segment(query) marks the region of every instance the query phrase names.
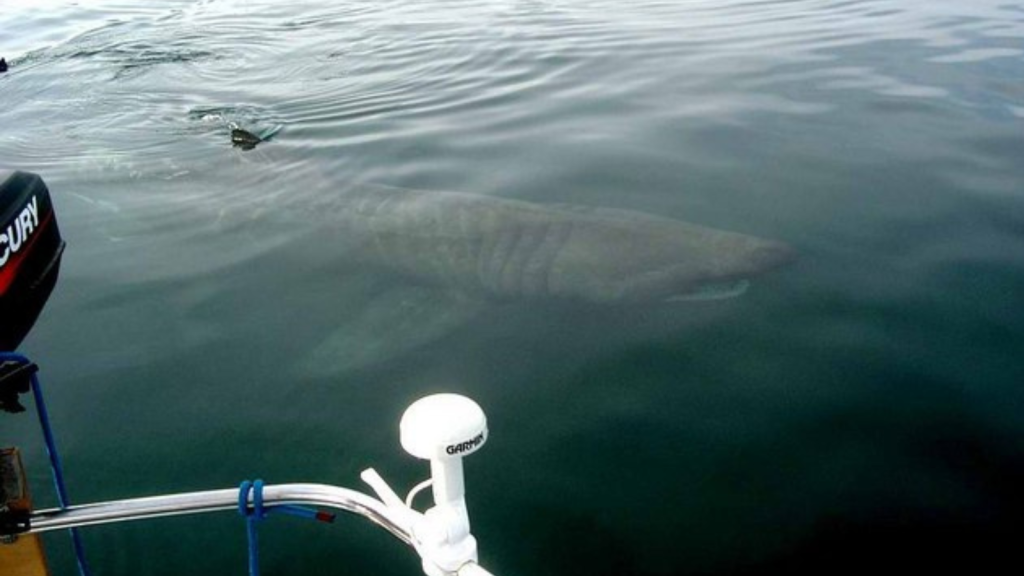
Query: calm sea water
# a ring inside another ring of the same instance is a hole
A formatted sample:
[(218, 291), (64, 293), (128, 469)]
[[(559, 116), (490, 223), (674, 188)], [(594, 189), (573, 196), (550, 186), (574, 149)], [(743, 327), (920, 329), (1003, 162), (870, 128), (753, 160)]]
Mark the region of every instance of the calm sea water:
[[(12, 67), (0, 77), (0, 166), (39, 172), (51, 189), (68, 247), (58, 288), (23, 350), (40, 363), (75, 502), (232, 486), (246, 477), (359, 486), (358, 471), (372, 464), (404, 491), (427, 472), (399, 449), (397, 423), (406, 405), (427, 392), (452, 391), (473, 396), (488, 413), (492, 439), (466, 463), (469, 504), (483, 563), (498, 574), (690, 574), (859, 573), (884, 567), (920, 572), (939, 567), (977, 573), (1004, 561), (1016, 565), (1024, 497), (1024, 6), (1010, 1), (940, 2), (882, 0), (313, 2), (52, 0), (0, 6), (0, 53)], [(534, 302), (467, 304), (347, 262), (312, 232), (330, 224), (330, 199), (354, 182), (468, 192), (533, 201), (626, 208), (786, 241), (800, 252), (799, 262), (759, 280), (739, 299), (677, 305), (603, 308)], [(96, 574), (230, 574), (244, 571), (243, 521), (228, 514), (88, 529), (84, 540)], [(380, 530), (348, 517), (331, 527), (276, 517), (261, 528), (265, 574), (417, 574), (415, 555)], [(40, 506), (53, 505), (41, 441), (30, 416), (5, 416), (1, 438), (26, 450)], [(283, 126), (276, 138), (248, 152), (230, 146), (230, 122), (257, 131)], [(55, 574), (73, 573), (65, 534), (47, 536)]]

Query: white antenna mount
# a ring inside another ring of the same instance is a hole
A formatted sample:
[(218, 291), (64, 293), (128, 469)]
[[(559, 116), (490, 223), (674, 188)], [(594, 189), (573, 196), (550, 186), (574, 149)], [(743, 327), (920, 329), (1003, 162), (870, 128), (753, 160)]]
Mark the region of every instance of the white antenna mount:
[(362, 477), (390, 507), (401, 507), (404, 516), (408, 518), (415, 541), (414, 545), (422, 558), (424, 572), (429, 576), (442, 576), (456, 572), (467, 563), (477, 561), (477, 547), (475, 538), (470, 534), (470, 526), (464, 496), (465, 491), (462, 458), (478, 450), (487, 440), (486, 418), (482, 410), (472, 399), (456, 394), (435, 394), (416, 401), (405, 412), (400, 423), (400, 438), (403, 448), (412, 455), (430, 462), (434, 505), (423, 514), (418, 513), (402, 502), (373, 469), (364, 470)]

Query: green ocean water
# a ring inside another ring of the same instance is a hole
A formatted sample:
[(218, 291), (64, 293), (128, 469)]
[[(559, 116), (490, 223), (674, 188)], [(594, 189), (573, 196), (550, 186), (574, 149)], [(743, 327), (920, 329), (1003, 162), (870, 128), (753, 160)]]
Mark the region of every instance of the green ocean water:
[[(982, 574), (1016, 559), (1024, 497), (1024, 8), (1013, 2), (782, 1), (584, 2), (577, 0), (407, 2), (52, 1), (0, 4), (0, 54), (11, 66), (0, 78), (0, 168), (37, 172), (50, 187), (67, 248), (57, 289), (22, 350), (39, 363), (75, 503), (234, 486), (246, 478), (359, 486), (359, 471), (373, 465), (403, 493), (428, 473), (399, 446), (398, 421), (406, 405), (425, 394), (450, 390), (475, 398), (488, 414), (491, 438), (466, 464), (469, 509), (483, 564), (497, 574), (783, 574), (950, 570)], [(718, 301), (605, 307), (526, 300), (473, 302), (353, 263), (318, 232), (331, 223), (331, 199), (366, 182), (417, 189), (459, 191), (535, 202), (624, 208), (787, 242), (800, 254), (797, 262), (756, 280), (742, 297)], [(91, 528), (82, 534), (95, 575), (233, 574), (245, 571), (245, 529), (237, 515), (221, 514)], [(260, 527), (264, 574), (418, 574), (416, 555), (377, 527), (347, 516), (330, 527), (281, 516)], [(43, 443), (31, 416), (1, 416), (0, 443), (23, 448), (39, 506), (53, 506)], [(231, 123), (256, 131), (282, 126), (276, 137), (248, 152), (230, 146)], [(45, 537), (55, 575), (75, 572), (65, 533)]]

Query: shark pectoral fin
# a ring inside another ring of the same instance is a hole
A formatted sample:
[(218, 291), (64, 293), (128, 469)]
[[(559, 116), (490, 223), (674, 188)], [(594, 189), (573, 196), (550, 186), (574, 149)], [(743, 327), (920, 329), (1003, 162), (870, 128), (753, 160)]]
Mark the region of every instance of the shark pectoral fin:
[(484, 305), (481, 301), (467, 298), (459, 294), (429, 287), (410, 285), (392, 288), (374, 295), (324, 340), (311, 350), (300, 364), (299, 369), (304, 376), (325, 377), (372, 366), (394, 359), (441, 338), (475, 317)]

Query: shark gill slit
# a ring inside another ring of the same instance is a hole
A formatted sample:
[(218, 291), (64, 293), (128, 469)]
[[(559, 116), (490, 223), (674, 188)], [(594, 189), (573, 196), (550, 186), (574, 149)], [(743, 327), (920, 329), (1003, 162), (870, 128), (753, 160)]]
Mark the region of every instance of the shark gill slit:
[(553, 241), (553, 245), (546, 255), (545, 265), (543, 269), (543, 285), (545, 294), (552, 296), (557, 296), (556, 292), (557, 290), (552, 284), (552, 273), (556, 260), (557, 260), (572, 234), (573, 228), (572, 222), (566, 220), (555, 222), (553, 227), (554, 231), (552, 235)]
[(531, 257), (543, 241), (546, 224), (542, 222), (527, 222), (524, 226), (510, 258), (503, 271), (503, 275), (512, 294), (519, 296), (527, 296), (531, 295), (524, 284), (526, 267)]
[(507, 225), (503, 218), (498, 217), (496, 223), (497, 230), (493, 232), (485, 232), (485, 236), (492, 234), (496, 235), (490, 253), (486, 255), (486, 259), (481, 265), (486, 271), (482, 279), (484, 287), (491, 292), (497, 294), (501, 293), (502, 270), (514, 245), (518, 241), (519, 227), (514, 225)]
[(525, 226), (517, 223), (511, 223), (507, 226), (503, 226), (503, 230), (507, 232), (508, 243), (504, 243), (505, 250), (497, 255), (498, 261), (495, 280), (494, 281), (497, 289), (497, 293), (512, 294), (516, 294), (512, 289), (509, 280), (509, 269), (516, 256), (518, 248), (522, 242)]
[(552, 260), (552, 253), (557, 249), (559, 224), (558, 220), (544, 221), (543, 229), (540, 233), (540, 240), (533, 250), (523, 267), (523, 283), (524, 289), (530, 296), (541, 296), (547, 294), (548, 278)]

